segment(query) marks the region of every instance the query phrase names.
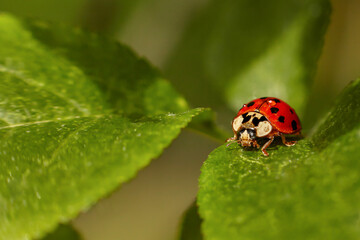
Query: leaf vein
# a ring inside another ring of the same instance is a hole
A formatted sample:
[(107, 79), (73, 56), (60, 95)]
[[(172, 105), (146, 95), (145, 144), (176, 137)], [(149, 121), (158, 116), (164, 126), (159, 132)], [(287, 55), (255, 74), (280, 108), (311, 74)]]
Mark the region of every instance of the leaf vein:
[(86, 124), (85, 124), (68, 135), (58, 146), (54, 151), (49, 160), (50, 163), (58, 156), (59, 152), (62, 148), (62, 147), (66, 145), (73, 136), (77, 133), (87, 128), (88, 128), (94, 123), (100, 119), (101, 118), (96, 118), (94, 119)]
[(65, 97), (64, 95), (60, 94), (49, 88), (46, 88), (45, 84), (39, 83), (29, 78), (26, 78), (21, 71), (14, 70), (6, 67), (6, 66), (0, 64), (0, 72), (3, 72), (11, 74), (15, 76), (26, 84), (30, 86), (34, 86), (42, 89), (58, 97), (73, 106), (80, 112), (84, 114), (88, 114), (89, 112), (88, 110), (83, 108), (80, 103), (73, 99)]

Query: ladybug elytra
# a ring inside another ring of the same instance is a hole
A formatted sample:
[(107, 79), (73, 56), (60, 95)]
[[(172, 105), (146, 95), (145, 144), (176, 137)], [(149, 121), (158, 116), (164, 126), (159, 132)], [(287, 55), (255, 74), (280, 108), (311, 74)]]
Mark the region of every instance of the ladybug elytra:
[(261, 148), (262, 153), (266, 156), (268, 156), (266, 149), (273, 141), (276, 136), (280, 136), (283, 143), (287, 146), (293, 146), (297, 141), (286, 141), (285, 135), (289, 135), (300, 134), (301, 128), (300, 121), (294, 109), (290, 107), (287, 103), (277, 98), (271, 97), (262, 97), (254, 100), (244, 105), (239, 111), (237, 115), (232, 122), (232, 127), (234, 134), (234, 136), (228, 139), (227, 142), (234, 141), (245, 147), (255, 147), (260, 148), (259, 144), (257, 143), (256, 138), (267, 138), (269, 139)]

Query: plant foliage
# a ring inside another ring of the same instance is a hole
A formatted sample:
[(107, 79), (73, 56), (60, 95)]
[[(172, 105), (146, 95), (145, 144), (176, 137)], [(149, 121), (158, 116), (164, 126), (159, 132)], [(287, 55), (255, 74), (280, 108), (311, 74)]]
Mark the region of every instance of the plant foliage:
[(43, 22), (19, 20), (7, 14), (0, 14), (0, 141), (0, 239), (19, 239), (40, 237), (57, 226), (58, 222), (66, 222), (111, 192), (122, 183), (134, 177), (137, 171), (146, 166), (163, 151), (179, 133), (202, 109), (188, 110), (185, 100), (148, 64), (134, 55), (129, 49), (113, 41), (76, 29), (49, 25)]

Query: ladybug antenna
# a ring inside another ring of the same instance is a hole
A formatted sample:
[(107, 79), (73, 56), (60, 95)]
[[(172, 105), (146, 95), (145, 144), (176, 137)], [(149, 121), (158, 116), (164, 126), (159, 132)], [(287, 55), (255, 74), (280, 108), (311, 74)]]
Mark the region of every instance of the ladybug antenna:
[(237, 139), (239, 140), (233, 140), (229, 141), (229, 143), (225, 146), (227, 147), (232, 144), (234, 143), (238, 143), (239, 144), (241, 140)]
[(229, 141), (229, 143), (225, 146), (227, 147), (236, 142), (236, 140), (233, 140)]

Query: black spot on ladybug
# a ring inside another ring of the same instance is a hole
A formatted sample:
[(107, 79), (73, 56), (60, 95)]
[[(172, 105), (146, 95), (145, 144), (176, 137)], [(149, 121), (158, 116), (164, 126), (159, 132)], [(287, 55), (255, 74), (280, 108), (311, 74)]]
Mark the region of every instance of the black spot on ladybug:
[(277, 103), (280, 103), (280, 100), (276, 99), (271, 99)]
[(255, 125), (253, 126), (258, 126), (259, 122), (260, 122), (258, 118), (254, 117), (256, 118), (253, 118), (252, 123)]
[(293, 131), (294, 130), (298, 129), (297, 128), (297, 124), (295, 120), (294, 119), (291, 123)]
[(255, 103), (256, 102), (251, 102), (247, 104), (247, 107), (250, 107), (254, 105)]
[(285, 117), (284, 116), (280, 116), (278, 119), (278, 121), (284, 123)]
[(269, 97), (267, 97), (262, 97), (259, 99), (265, 99)]
[(290, 110), (291, 114), (294, 114), (293, 110), (291, 108)]
[(242, 114), (242, 117), (245, 118), (248, 114), (249, 113), (246, 113)]
[(267, 120), (265, 116), (262, 116), (259, 121), (259, 122), (266, 121)]
[(251, 116), (247, 116), (243, 119), (242, 123), (244, 123), (248, 122), (251, 118)]
[(279, 110), (279, 108), (273, 107), (269, 110), (274, 114), (276, 114)]

